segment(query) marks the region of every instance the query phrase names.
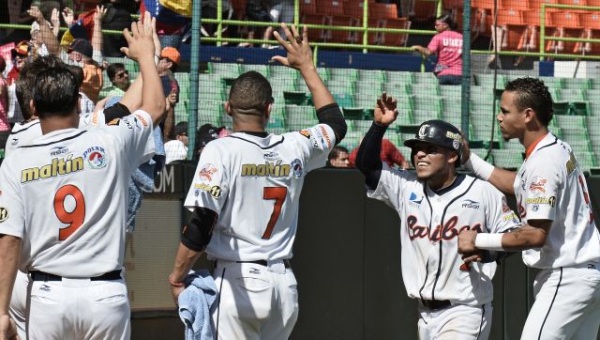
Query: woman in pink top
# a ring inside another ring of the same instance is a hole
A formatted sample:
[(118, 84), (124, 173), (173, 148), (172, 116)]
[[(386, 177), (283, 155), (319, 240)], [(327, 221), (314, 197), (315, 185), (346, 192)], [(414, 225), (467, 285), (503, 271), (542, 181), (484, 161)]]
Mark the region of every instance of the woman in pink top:
[(426, 48), (418, 45), (412, 46), (413, 50), (417, 51), (426, 56), (437, 55), (437, 63), (434, 70), (440, 85), (460, 85), (462, 74), (462, 52), (463, 38), (461, 33), (454, 31), (455, 25), (449, 15), (444, 15), (436, 19), (435, 26), (437, 33)]
[[(9, 131), (10, 127), (7, 116), (8, 110), (8, 89), (7, 80), (4, 78), (3, 73), (6, 67), (6, 63), (4, 58), (0, 57), (0, 132)], [(4, 147), (1, 144), (0, 147)]]

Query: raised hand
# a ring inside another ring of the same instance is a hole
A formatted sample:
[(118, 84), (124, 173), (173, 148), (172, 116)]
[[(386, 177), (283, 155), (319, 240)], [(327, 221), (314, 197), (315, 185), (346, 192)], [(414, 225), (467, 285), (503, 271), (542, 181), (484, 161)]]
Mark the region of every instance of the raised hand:
[(131, 23), (131, 30), (125, 29), (123, 34), (129, 46), (121, 48), (121, 51), (130, 58), (136, 60), (145, 55), (154, 56), (153, 25), (144, 24), (143, 22), (140, 21)]
[(387, 126), (396, 120), (398, 114), (397, 107), (397, 100), (392, 97), (388, 95), (384, 92), (381, 97), (377, 99), (377, 104), (375, 108), (374, 115), (374, 119), (375, 123), (383, 126)]
[(307, 67), (314, 68), (312, 57), (312, 52), (308, 40), (308, 31), (305, 25), (301, 36), (293, 24), (290, 30), (284, 22), (280, 25), (284, 31), (288, 41), (285, 41), (278, 32), (274, 32), (274, 37), (287, 52), (287, 57), (279, 56), (274, 56), (271, 60), (277, 61), (284, 65), (300, 70)]

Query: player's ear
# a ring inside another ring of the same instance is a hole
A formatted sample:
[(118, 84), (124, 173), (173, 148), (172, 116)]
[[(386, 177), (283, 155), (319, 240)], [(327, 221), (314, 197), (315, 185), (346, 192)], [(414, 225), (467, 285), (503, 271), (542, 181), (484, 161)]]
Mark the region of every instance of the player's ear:
[(29, 104), (30, 108), (30, 111), (33, 116), (37, 116), (37, 112), (35, 106), (34, 101), (35, 100), (31, 99)]
[(231, 106), (229, 102), (230, 101), (226, 101), (224, 104), (226, 113), (228, 114), (226, 115), (232, 116), (231, 110)]
[(532, 109), (530, 108), (528, 108), (524, 110), (525, 119), (525, 123), (528, 123), (532, 121), (537, 118), (536, 116), (536, 112)]
[(457, 163), (459, 160), (459, 153), (456, 151), (452, 151), (449, 155), (448, 159), (448, 163), (452, 163), (457, 164)]

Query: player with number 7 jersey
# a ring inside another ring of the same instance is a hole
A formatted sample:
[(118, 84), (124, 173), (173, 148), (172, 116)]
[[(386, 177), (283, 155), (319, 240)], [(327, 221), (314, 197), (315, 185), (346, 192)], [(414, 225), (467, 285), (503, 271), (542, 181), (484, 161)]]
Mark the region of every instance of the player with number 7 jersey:
[(212, 324), (216, 339), (288, 339), (298, 318), (298, 297), (296, 279), (289, 263), (296, 233), (300, 195), (306, 174), (312, 170), (325, 165), (329, 152), (345, 136), (346, 124), (340, 109), (320, 78), (314, 66), (305, 28), (301, 39), (294, 27), (291, 31), (282, 24), (290, 43), (285, 42), (277, 33), (276, 38), (287, 51), (287, 58), (277, 56), (275, 60), (299, 70), (312, 94), (319, 124), (302, 130), (276, 135), (265, 131), (273, 104), (272, 89), (267, 79), (258, 72), (250, 71), (239, 76), (232, 85), (226, 107), (227, 113), (232, 116), (234, 134), (209, 142), (202, 151), (195, 175), (184, 204), (192, 213), (192, 217), (183, 230), (180, 245), (173, 270), (169, 277), (174, 298), (178, 298), (183, 289), (188, 271), (204, 251), (215, 264), (213, 275), (218, 292), (217, 305), (211, 309)]

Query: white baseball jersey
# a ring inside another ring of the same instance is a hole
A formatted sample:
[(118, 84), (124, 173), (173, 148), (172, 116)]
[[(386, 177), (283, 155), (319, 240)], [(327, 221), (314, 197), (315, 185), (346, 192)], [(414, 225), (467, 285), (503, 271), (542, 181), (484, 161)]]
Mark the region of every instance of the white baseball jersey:
[(148, 113), (138, 110), (133, 115), (100, 127), (88, 130), (68, 129), (52, 132), (35, 139), (5, 159), (0, 170), (0, 210), (1, 214), (0, 233), (21, 237), (23, 242), (20, 269), (26, 271), (40, 271), (71, 278), (96, 276), (112, 271), (121, 269), (124, 255), (125, 223), (129, 178), (139, 164), (153, 156), (143, 151), (152, 128), (152, 121)]
[(520, 168), (515, 180), (514, 187), (521, 219), (525, 222), (529, 220), (549, 220), (553, 221), (545, 244), (542, 248), (525, 250), (522, 254), (524, 263), (529, 266), (542, 269), (563, 267), (592, 262), (600, 262), (600, 236), (595, 224), (588, 190), (585, 178), (569, 145), (562, 141), (549, 132), (546, 137), (539, 141)]
[(488, 183), (469, 176), (459, 175), (453, 185), (438, 192), (433, 191), (417, 178), (416, 173), (407, 171), (391, 169), (384, 163), (377, 190), (368, 190), (368, 196), (388, 203), (398, 212), (401, 222), (401, 263), (403, 280), (409, 297), (427, 300), (445, 300), (473, 306), (480, 306), (491, 301), (493, 297), (492, 279), (496, 268), (496, 263), (472, 263), (469, 271), (459, 269), (464, 262), (458, 253), (457, 236), (463, 229), (476, 230), (480, 232), (502, 232), (519, 226), (519, 221), (515, 213), (508, 207), (504, 195)]
[(41, 127), (38, 119), (32, 121), (26, 122), (16, 123), (13, 127), (5, 145), (5, 156), (7, 156), (20, 146), (42, 135)]
[(190, 211), (197, 207), (204, 207), (214, 211), (219, 215), (211, 240), (206, 249), (209, 258), (233, 261), (246, 261), (288, 259), (292, 257), (292, 247), (296, 233), (300, 194), (306, 174), (313, 169), (324, 166), (328, 155), (335, 143), (335, 138), (332, 128), (325, 124), (320, 124), (305, 130), (278, 135), (270, 134), (264, 138), (245, 133), (237, 133), (209, 142), (202, 152), (194, 178), (184, 204)]

